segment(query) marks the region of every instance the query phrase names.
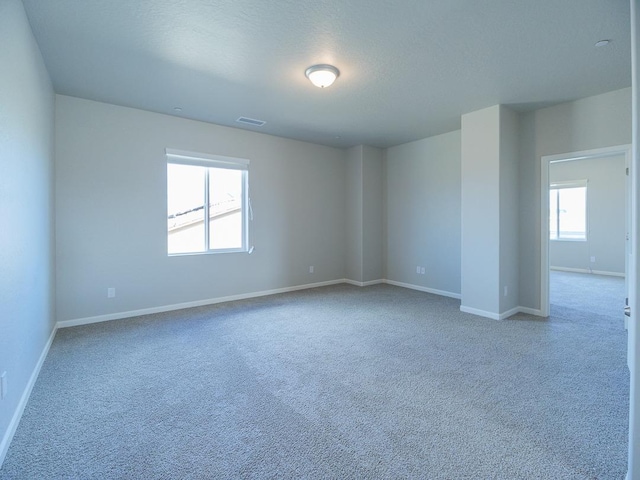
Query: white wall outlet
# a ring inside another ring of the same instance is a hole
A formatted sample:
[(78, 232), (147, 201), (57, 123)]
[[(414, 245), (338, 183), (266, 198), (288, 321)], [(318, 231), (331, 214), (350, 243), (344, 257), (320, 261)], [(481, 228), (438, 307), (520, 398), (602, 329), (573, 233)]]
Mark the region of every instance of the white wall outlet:
[(5, 370), (0, 376), (0, 400), (4, 399), (7, 394), (7, 373)]
[(424, 275), (426, 271), (425, 267), (420, 267), (420, 274)]
[(591, 256), (590, 258), (590, 262), (593, 263), (597, 262), (596, 261), (596, 257), (595, 256)]
[(309, 273), (314, 273), (314, 266), (309, 266)]
[(508, 286), (504, 286), (504, 297), (507, 297), (508, 295)]
[(107, 297), (109, 298), (113, 298), (116, 296), (116, 292), (114, 287), (109, 287), (107, 290)]
[(418, 266), (416, 268), (416, 273), (419, 274), (420, 274), (420, 268), (422, 267)]

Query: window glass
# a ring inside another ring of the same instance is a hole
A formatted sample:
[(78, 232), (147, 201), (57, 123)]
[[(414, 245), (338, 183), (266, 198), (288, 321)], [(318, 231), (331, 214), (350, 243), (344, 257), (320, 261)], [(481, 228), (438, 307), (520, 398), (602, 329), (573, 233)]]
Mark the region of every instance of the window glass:
[(209, 214), (210, 222), (209, 249), (235, 249), (242, 248), (243, 196), (243, 172), (239, 170), (232, 170), (217, 168), (209, 168)]
[(549, 192), (549, 230), (551, 239), (557, 239), (558, 233), (558, 189), (551, 189)]
[(586, 200), (587, 190), (586, 186), (570, 186), (564, 187), (551, 188), (549, 192), (549, 229), (550, 239), (555, 240), (586, 240), (587, 223), (586, 216)]
[(562, 239), (586, 239), (586, 187), (580, 187), (578, 188), (566, 188), (558, 190), (559, 218), (559, 230), (558, 237)]
[(205, 167), (175, 164), (168, 164), (167, 172), (168, 226), (168, 253), (185, 253), (202, 252), (205, 248), (204, 210), (205, 198)]
[(167, 149), (167, 242), (169, 255), (183, 254), (235, 252), (247, 251), (248, 237), (248, 160), (238, 159)]

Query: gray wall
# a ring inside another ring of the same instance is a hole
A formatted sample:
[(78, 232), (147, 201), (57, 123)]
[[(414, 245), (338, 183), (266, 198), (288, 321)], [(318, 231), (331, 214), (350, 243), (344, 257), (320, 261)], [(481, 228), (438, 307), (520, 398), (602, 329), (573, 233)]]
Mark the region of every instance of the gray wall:
[(462, 280), (461, 290), (462, 296), (461, 307), (494, 314), (499, 313), (500, 303), (499, 293), (500, 289), (500, 137), (500, 105), (462, 115), (462, 236), (461, 272)]
[[(461, 191), (461, 134), (459, 130), (449, 133), (389, 148), (386, 153), (385, 169), (386, 173), (385, 193), (386, 197), (386, 240), (387, 278), (390, 280), (460, 295)], [(415, 266), (425, 266), (425, 275), (417, 275)]]
[[(147, 112), (63, 96), (56, 96), (56, 152), (57, 318), (61, 321), (340, 279), (345, 276), (345, 154), (342, 150)], [(200, 255), (168, 257), (166, 233), (166, 170), (165, 147), (250, 159), (250, 188), (255, 219), (250, 228), (251, 243), (256, 246), (254, 253)], [(116, 287), (116, 298), (107, 299), (107, 287)], [(315, 273), (309, 274), (309, 265), (315, 266)]]
[[(348, 277), (360, 281), (374, 280), (380, 270), (391, 280), (456, 294), (461, 292), (460, 253), (461, 135), (459, 131), (390, 148), (384, 153), (360, 146), (345, 151), (60, 96), (58, 100), (58, 203), (58, 241), (59, 319), (62, 320)], [(157, 204), (164, 202), (164, 157), (161, 152), (165, 146), (250, 158), (252, 191), (256, 216), (251, 233), (257, 249), (253, 255), (186, 257), (167, 259)], [(519, 277), (508, 281), (510, 300), (501, 302), (500, 311), (513, 304), (539, 309), (540, 158), (545, 155), (630, 143), (630, 88), (521, 115), (517, 207), (519, 218), (518, 246), (519, 266), (500, 273), (503, 278)], [(196, 287), (182, 290), (179, 282), (162, 280), (166, 275), (178, 280), (195, 270)], [(488, 190), (481, 170), (472, 180), (483, 193)], [(108, 286), (117, 287), (117, 298), (107, 301), (105, 291)], [(380, 227), (387, 231), (379, 241), (372, 232)], [(382, 192), (365, 184), (377, 184), (379, 175), (383, 181)], [(416, 265), (426, 266), (426, 275), (415, 274)], [(375, 206), (380, 198), (385, 199), (379, 216)], [(384, 249), (376, 264), (374, 251)], [(513, 232), (501, 232), (503, 243)], [(315, 265), (316, 273), (308, 274), (309, 265)], [(124, 221), (126, 229), (112, 230)], [(83, 218), (82, 229), (77, 226), (77, 218)], [(376, 162), (385, 155), (381, 169)], [(489, 258), (490, 246), (482, 252)]]
[(20, 0), (3, 0), (0, 4), (0, 131), (0, 215), (2, 226), (0, 241), (0, 373), (7, 371), (8, 393), (4, 400), (0, 401), (0, 465), (5, 449), (9, 425), (29, 380), (54, 326), (53, 181), (53, 139), (54, 97), (51, 83), (29, 25)]
[(499, 174), (500, 194), (500, 268), (499, 310), (501, 314), (509, 311), (519, 306), (519, 217), (518, 200), (519, 132), (519, 115), (511, 109), (501, 106), (500, 111), (500, 170)]
[(346, 218), (346, 233), (345, 260), (346, 278), (358, 282), (362, 282), (363, 272), (363, 253), (362, 249), (363, 235), (363, 161), (362, 154), (364, 146), (358, 145), (347, 150), (346, 155), (346, 202), (345, 206)]
[(359, 145), (346, 150), (346, 240), (346, 278), (360, 283), (379, 280), (384, 278), (383, 229), (384, 209), (383, 190), (383, 150), (369, 146)]
[(363, 196), (362, 227), (363, 256), (362, 281), (367, 282), (379, 280), (384, 278), (383, 251), (383, 238), (384, 234), (383, 225), (383, 150), (365, 145), (362, 151), (363, 164), (362, 173)]
[[(460, 161), (461, 135), (458, 131), (389, 148), (386, 153), (385, 170), (385, 243), (387, 278), (394, 281), (456, 293), (460, 293), (460, 226), (461, 213), (459, 200), (445, 196), (453, 192), (461, 193), (461, 172)], [(501, 301), (500, 310), (505, 312), (511, 304), (536, 310), (540, 309), (540, 190), (541, 160), (543, 156), (631, 143), (631, 89), (628, 88), (522, 114), (513, 114), (518, 125), (519, 137), (515, 145), (502, 145), (503, 150), (517, 148), (518, 165), (500, 173), (511, 180), (502, 187), (513, 187), (517, 192), (509, 214), (518, 216), (517, 228), (512, 226), (501, 231), (502, 241), (517, 240), (509, 243), (511, 251), (517, 251), (518, 265), (503, 263), (509, 270), (500, 272), (501, 278), (510, 278), (509, 299)], [(468, 175), (482, 192), (491, 191), (483, 178), (487, 172), (479, 171)], [(423, 262), (427, 268), (427, 274), (423, 276), (415, 274), (415, 267)], [(487, 218), (486, 210), (478, 207), (478, 218)], [(447, 197), (446, 211), (435, 206)], [(488, 255), (492, 251), (489, 245), (481, 254)]]
[[(624, 155), (610, 157), (578, 160), (551, 164), (549, 170), (550, 182), (588, 179), (587, 196), (587, 224), (588, 228), (587, 241), (549, 241), (550, 266), (554, 267), (625, 274), (625, 237), (626, 229), (625, 208), (626, 168)], [(595, 257), (595, 262), (590, 261), (591, 256)]]
[(520, 249), (520, 306), (536, 309), (540, 309), (540, 270), (541, 258), (540, 245), (541, 213), (540, 184), (542, 156), (594, 149), (631, 143), (631, 89), (627, 88), (612, 92), (530, 112), (521, 116), (520, 161), (519, 171)]

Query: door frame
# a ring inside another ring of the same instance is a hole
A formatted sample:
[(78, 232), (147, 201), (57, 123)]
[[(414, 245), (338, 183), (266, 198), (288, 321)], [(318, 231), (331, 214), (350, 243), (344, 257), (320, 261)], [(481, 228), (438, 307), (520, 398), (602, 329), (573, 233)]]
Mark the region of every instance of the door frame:
[[(550, 313), (549, 269), (549, 168), (551, 163), (591, 159), (622, 155), (625, 159), (625, 164), (628, 169), (631, 164), (631, 144), (606, 147), (596, 149), (543, 156), (541, 158), (541, 235), (540, 239), (541, 251), (540, 276), (540, 315), (547, 318)], [(629, 274), (628, 256), (630, 241), (627, 239), (625, 257), (625, 279)], [(631, 209), (630, 196), (627, 192), (626, 199), (626, 218), (629, 219)], [(629, 177), (627, 175), (626, 188), (629, 192)], [(629, 237), (630, 226), (627, 220), (627, 234)], [(622, 305), (621, 306), (621, 319), (623, 318)]]

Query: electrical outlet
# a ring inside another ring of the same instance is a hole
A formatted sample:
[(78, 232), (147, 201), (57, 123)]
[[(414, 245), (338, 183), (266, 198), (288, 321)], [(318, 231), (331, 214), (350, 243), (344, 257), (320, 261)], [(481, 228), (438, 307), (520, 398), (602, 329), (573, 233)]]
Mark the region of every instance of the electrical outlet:
[(420, 267), (420, 274), (424, 275), (426, 271), (425, 267)]
[(416, 273), (419, 274), (420, 274), (420, 266), (417, 266), (416, 269)]
[(309, 273), (314, 273), (314, 266), (309, 266)]
[(5, 370), (0, 376), (0, 400), (4, 399), (7, 393), (7, 373)]
[(114, 287), (109, 287), (107, 290), (107, 297), (109, 298), (113, 298), (116, 296), (116, 292)]
[(597, 262), (596, 261), (596, 257), (595, 256), (591, 256), (590, 258), (590, 262), (593, 263)]

